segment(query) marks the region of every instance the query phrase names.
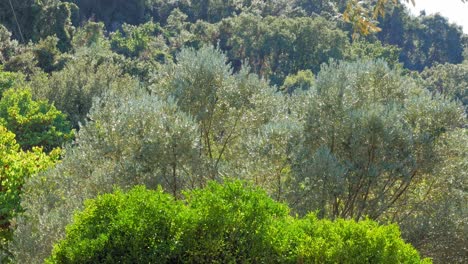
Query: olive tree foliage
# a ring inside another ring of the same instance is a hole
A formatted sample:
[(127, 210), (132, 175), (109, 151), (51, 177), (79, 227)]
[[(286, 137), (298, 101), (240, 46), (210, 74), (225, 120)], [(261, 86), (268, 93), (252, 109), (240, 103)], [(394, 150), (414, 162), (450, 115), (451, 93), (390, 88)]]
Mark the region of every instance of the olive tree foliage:
[(279, 201), (286, 201), (288, 188), (287, 183), (291, 174), (291, 154), (294, 148), (298, 147), (295, 138), (301, 137), (303, 125), (296, 120), (285, 118), (282, 120), (274, 121), (266, 124), (259, 128), (253, 133), (247, 136), (241, 144), (241, 149), (244, 153), (244, 159), (239, 161), (235, 168), (236, 173), (240, 173), (244, 179), (248, 180), (268, 191), (271, 197)]
[(200, 176), (199, 169), (203, 162), (199, 157), (198, 127), (191, 117), (179, 111), (173, 102), (166, 102), (139, 90), (125, 93), (112, 93), (103, 99), (97, 100), (89, 116), (90, 121), (80, 128), (74, 147), (67, 148), (62, 162), (54, 168), (29, 181), (24, 187), (23, 206), (26, 210), (25, 214), (17, 219), (18, 223), (13, 251), (19, 263), (40, 263), (49, 255), (53, 244), (64, 235), (64, 227), (70, 222), (73, 212), (82, 207), (83, 200), (94, 197), (99, 194), (111, 192), (115, 185), (125, 190), (137, 184), (144, 185), (151, 189), (160, 185), (175, 196), (179, 196), (181, 190), (203, 185), (205, 178)]
[(278, 115), (278, 108), (281, 104), (281, 95), (276, 94), (274, 89), (254, 74), (250, 74), (248, 68), (244, 68), (235, 74), (225, 56), (218, 50), (212, 47), (204, 47), (199, 50), (185, 49), (178, 54), (176, 64), (167, 66), (156, 78), (155, 84), (149, 89), (163, 98), (173, 98), (181, 111), (193, 117), (198, 124), (199, 129), (198, 133), (201, 143), (200, 156), (207, 160), (206, 167), (207, 174), (211, 179), (215, 179), (222, 174), (226, 174), (239, 159), (243, 159), (242, 155), (238, 148), (238, 143), (243, 141), (246, 135), (253, 132), (261, 126), (269, 122), (274, 116)]
[(436, 147), (437, 155), (442, 158), (442, 162), (437, 166), (432, 175), (428, 175), (426, 183), (419, 185), (413, 196), (413, 206), (397, 214), (395, 218), (402, 228), (405, 239), (411, 243), (424, 255), (432, 258), (435, 263), (466, 263), (468, 256), (468, 236), (467, 232), (468, 226), (468, 209), (467, 205), (468, 197), (468, 132), (466, 128), (459, 128), (444, 135), (439, 141)]
[(373, 219), (387, 219), (389, 212), (401, 210), (406, 207), (411, 193), (434, 169), (441, 160), (435, 150), (436, 141), (446, 132), (463, 124), (463, 111), (459, 104), (450, 101), (439, 95), (433, 95), (425, 89), (418, 86), (410, 79), (402, 76), (398, 70), (392, 70), (382, 61), (370, 62), (332, 62), (327, 66), (323, 66), (316, 80), (316, 84), (311, 90), (302, 139), (293, 156), (290, 202), (300, 213), (319, 210), (319, 217), (341, 217), (359, 219), (367, 216)]
[(92, 105), (93, 98), (102, 96), (105, 92), (117, 91), (122, 92), (133, 87), (138, 86), (138, 81), (123, 72), (120, 62), (121, 58), (104, 47), (97, 46), (79, 48), (63, 70), (54, 72), (49, 77), (42, 75), (37, 75), (33, 77), (30, 84), (34, 98), (47, 100), (64, 113), (66, 113), (74, 128), (78, 128), (79, 123), (84, 123)]
[(31, 45), (20, 45), (18, 41), (12, 38), (12, 33), (4, 26), (0, 24), (0, 64), (2, 64), (2, 68), (8, 71), (13, 72), (19, 71), (23, 74), (30, 74), (37, 71), (38, 69), (36, 65), (37, 64), (37, 60), (31, 50), (32, 50)]
[(0, 26), (0, 63), (4, 64), (7, 61), (15, 54), (17, 53), (19, 48), (19, 44), (17, 40), (12, 39), (12, 34), (5, 26), (1, 25)]
[(287, 201), (289, 189), (288, 187), (291, 175), (291, 163), (295, 149), (297, 148), (303, 133), (305, 120), (305, 114), (310, 96), (308, 92), (297, 89), (291, 94), (283, 94), (278, 92), (276, 98), (274, 111), (271, 112), (271, 119), (254, 130), (249, 131), (237, 145), (236, 152), (241, 155), (242, 159), (230, 160), (231, 171), (231, 175), (242, 175), (242, 178), (251, 182), (263, 188), (268, 192), (270, 196), (279, 201)]

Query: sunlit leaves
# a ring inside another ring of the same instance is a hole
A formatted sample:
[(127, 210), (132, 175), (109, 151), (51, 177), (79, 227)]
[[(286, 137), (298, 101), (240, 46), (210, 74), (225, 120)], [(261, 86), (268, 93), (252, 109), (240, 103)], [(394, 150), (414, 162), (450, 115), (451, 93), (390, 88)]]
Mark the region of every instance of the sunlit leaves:
[(0, 124), (3, 123), (3, 125), (15, 134), (19, 144), (23, 149), (28, 150), (35, 146), (43, 147), (46, 151), (50, 151), (56, 147), (60, 147), (65, 143), (70, 141), (73, 137), (74, 132), (72, 130), (69, 122), (64, 114), (59, 111), (53, 106), (44, 101), (33, 101), (30, 90), (24, 89), (11, 89), (3, 93), (0, 103)]

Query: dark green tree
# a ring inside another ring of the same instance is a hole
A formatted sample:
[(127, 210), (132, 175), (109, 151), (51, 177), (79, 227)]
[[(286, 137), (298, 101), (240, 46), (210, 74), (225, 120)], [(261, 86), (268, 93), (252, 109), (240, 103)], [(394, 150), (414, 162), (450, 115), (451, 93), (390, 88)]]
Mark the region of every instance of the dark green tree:
[(77, 5), (67, 2), (63, 2), (59, 0), (47, 0), (43, 1), (37, 0), (33, 0), (19, 1), (9, 0), (0, 2), (0, 24), (4, 25), (12, 32), (15, 39), (19, 40), (23, 43), (27, 43), (29, 40), (38, 41), (49, 36), (55, 35), (59, 39), (58, 46), (62, 52), (70, 48), (70, 43), (74, 29), (71, 20), (73, 13), (78, 12)]
[(422, 79), (424, 80), (423, 85), (433, 93), (439, 93), (447, 97), (448, 99), (460, 101), (464, 106), (466, 111), (468, 111), (468, 64), (463, 64), (457, 65), (456, 64), (445, 64), (439, 64), (434, 66), (430, 68), (426, 68), (421, 74)]
[(400, 60), (404, 65), (404, 67), (413, 70), (421, 71), (438, 63), (451, 63), (455, 64), (463, 62), (463, 46), (464, 44), (463, 33), (460, 27), (454, 24), (450, 24), (447, 19), (438, 14), (429, 16), (423, 14), (416, 18), (412, 17), (409, 13), (408, 9), (402, 3), (391, 7), (386, 11), (386, 15), (380, 18), (379, 26), (383, 30), (377, 34), (378, 38), (385, 44), (395, 45), (401, 49)]
[(270, 16), (265, 18), (250, 14), (242, 14), (238, 16), (224, 20), (220, 23), (217, 38), (212, 39), (213, 45), (219, 41), (220, 47), (225, 52), (235, 68), (244, 60), (248, 62), (253, 71), (261, 76), (271, 80), (273, 84), (281, 85), (287, 75), (295, 73), (300, 70), (312, 70), (315, 74), (319, 71), (320, 65), (332, 58), (340, 59), (344, 57), (345, 49), (349, 44), (345, 33), (336, 27), (334, 23), (321, 18), (313, 18), (305, 17), (297, 18), (275, 17)]

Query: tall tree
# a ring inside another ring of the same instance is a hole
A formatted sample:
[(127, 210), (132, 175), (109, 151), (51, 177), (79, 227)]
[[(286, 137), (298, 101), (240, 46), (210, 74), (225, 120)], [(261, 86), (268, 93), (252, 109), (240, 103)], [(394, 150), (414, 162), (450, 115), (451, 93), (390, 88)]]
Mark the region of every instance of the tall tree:
[(425, 175), (431, 173), (439, 161), (435, 152), (436, 141), (445, 133), (464, 123), (463, 111), (458, 104), (445, 99), (441, 96), (433, 96), (426, 90), (417, 86), (396, 70), (391, 70), (382, 60), (377, 62), (333, 63), (329, 66), (324, 66), (317, 77), (316, 86), (312, 89), (303, 138), (293, 160), (292, 202), (300, 212), (319, 210), (320, 217), (344, 217), (361, 219), (367, 216), (374, 219), (385, 218), (389, 212), (401, 210), (400, 206), (404, 207), (412, 190), (421, 182), (425, 182)]
[(166, 71), (157, 76), (158, 81), (151, 87), (151, 91), (165, 98), (173, 98), (181, 110), (195, 119), (199, 126), (199, 133), (202, 146), (200, 155), (208, 160), (207, 168), (208, 174), (212, 179), (217, 179), (224, 166), (236, 156), (235, 146), (242, 139), (244, 135), (268, 121), (274, 113), (276, 98), (274, 90), (256, 76), (249, 73), (249, 68), (244, 68), (235, 74), (227, 62), (227, 58), (218, 50), (211, 47), (204, 47), (199, 50), (186, 49), (177, 55), (177, 64), (167, 66)]

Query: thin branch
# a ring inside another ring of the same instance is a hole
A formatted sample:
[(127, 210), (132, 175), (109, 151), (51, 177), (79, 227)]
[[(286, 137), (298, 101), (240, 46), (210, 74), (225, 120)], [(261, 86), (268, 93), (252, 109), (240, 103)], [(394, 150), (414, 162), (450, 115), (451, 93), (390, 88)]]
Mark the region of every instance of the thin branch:
[(14, 18), (18, 28), (21, 39), (23, 43), (25, 42), (21, 29), (20, 25), (19, 24), (17, 18), (16, 13), (12, 4), (11, 0), (9, 0), (9, 2), (11, 9), (13, 13)]

